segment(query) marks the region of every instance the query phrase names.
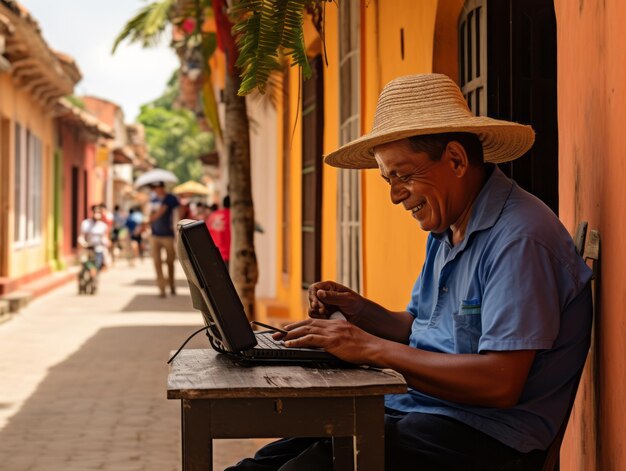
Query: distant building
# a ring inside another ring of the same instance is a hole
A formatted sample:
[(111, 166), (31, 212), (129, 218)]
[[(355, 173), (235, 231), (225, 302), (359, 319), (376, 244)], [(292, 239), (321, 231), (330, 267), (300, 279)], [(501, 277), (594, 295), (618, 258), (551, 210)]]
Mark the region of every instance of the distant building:
[(26, 283), (48, 274), (54, 267), (54, 228), (62, 223), (54, 195), (60, 194), (61, 163), (55, 152), (58, 143), (54, 114), (59, 98), (70, 95), (81, 76), (79, 69), (70, 57), (56, 52), (49, 47), (42, 37), (38, 24), (20, 4), (14, 1), (0, 0), (0, 244), (0, 294), (11, 292)]

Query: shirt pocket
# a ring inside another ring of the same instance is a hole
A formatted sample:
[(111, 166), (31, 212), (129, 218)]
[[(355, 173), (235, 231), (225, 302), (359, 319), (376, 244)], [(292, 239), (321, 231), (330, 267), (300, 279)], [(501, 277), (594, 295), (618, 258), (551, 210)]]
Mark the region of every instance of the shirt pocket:
[(456, 353), (478, 353), (478, 346), (480, 338), (482, 334), (481, 309), (481, 301), (478, 299), (469, 299), (461, 302), (459, 310), (453, 314), (454, 341)]

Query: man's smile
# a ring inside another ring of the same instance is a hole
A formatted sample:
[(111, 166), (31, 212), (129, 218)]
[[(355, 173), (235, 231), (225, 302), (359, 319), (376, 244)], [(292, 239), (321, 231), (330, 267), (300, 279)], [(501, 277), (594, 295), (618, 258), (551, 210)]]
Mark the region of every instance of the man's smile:
[(425, 205), (425, 202), (422, 202), (416, 206), (410, 209), (410, 210), (412, 213), (412, 215), (414, 215), (420, 211)]

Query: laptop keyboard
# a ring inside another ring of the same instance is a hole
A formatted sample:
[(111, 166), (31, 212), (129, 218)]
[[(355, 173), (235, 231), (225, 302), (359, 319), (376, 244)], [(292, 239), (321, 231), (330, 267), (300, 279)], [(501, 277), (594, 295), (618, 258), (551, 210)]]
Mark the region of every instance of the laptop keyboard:
[(264, 349), (277, 350), (286, 349), (287, 347), (285, 346), (283, 341), (277, 341), (271, 338), (271, 334), (257, 334), (256, 336), (257, 342), (257, 346), (254, 348), (260, 348)]

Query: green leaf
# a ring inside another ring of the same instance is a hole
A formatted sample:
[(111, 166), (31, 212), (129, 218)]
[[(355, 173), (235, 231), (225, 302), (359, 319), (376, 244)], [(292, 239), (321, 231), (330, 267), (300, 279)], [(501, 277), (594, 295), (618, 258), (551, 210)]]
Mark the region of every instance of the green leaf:
[(132, 18), (125, 25), (115, 39), (112, 50), (113, 55), (120, 43), (126, 40), (130, 43), (141, 43), (142, 47), (151, 47), (157, 44), (160, 39), (162, 34), (169, 22), (169, 16), (172, 12), (177, 0), (160, 0), (149, 4), (144, 7)]
[(304, 77), (309, 78), (312, 72), (307, 58), (303, 32), (304, 9), (312, 0), (243, 0), (231, 10), (237, 19), (233, 32), (236, 36), (240, 55), (236, 65), (240, 68), (242, 81), (238, 94), (245, 95), (257, 88), (261, 94), (265, 92), (267, 83), (272, 72), (280, 69), (279, 53), (283, 52), (290, 58), (293, 64), (300, 66)]

